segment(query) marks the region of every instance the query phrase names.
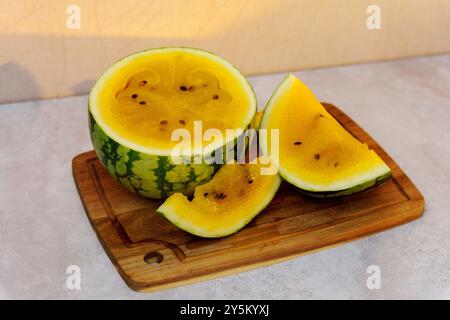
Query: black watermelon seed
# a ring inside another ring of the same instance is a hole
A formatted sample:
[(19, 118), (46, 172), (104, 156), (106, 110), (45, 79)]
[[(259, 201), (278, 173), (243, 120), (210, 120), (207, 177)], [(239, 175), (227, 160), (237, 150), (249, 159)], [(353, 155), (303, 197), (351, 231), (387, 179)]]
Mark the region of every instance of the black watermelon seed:
[(216, 193), (215, 198), (220, 200), (225, 199), (226, 195), (223, 193), (219, 193), (221, 194), (217, 194)]
[(144, 101), (140, 101), (139, 103), (140, 105), (144, 105), (147, 103)]
[(215, 100), (219, 99), (219, 95), (215, 94), (214, 96), (213, 94), (213, 99)]
[(315, 154), (314, 157), (315, 160), (319, 160), (320, 158), (320, 154)]
[(206, 192), (202, 195), (205, 197), (207, 197), (209, 193), (207, 192)]
[(133, 94), (131, 97), (134, 99), (136, 99), (138, 96), (138, 94)]
[(185, 120), (179, 120), (178, 122), (183, 125), (187, 124), (186, 123)]
[(185, 86), (180, 86), (180, 90), (183, 91), (187, 91), (187, 87)]
[(164, 125), (168, 124), (168, 121), (166, 120), (162, 120), (161, 119), (160, 124)]
[(251, 178), (249, 181), (248, 179), (248, 184), (252, 184), (253, 182), (253, 180)]
[(301, 141), (298, 141), (294, 142), (294, 145), (300, 145), (303, 143)]
[(138, 83), (141, 85), (143, 85), (147, 84), (147, 81), (145, 80), (143, 80)]

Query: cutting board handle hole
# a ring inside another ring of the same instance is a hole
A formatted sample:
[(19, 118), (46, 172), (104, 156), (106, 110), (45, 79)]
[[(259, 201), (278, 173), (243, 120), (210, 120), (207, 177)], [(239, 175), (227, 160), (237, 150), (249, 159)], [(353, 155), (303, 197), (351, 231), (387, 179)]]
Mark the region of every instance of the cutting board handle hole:
[(156, 251), (154, 251), (147, 253), (144, 257), (144, 261), (148, 264), (152, 265), (153, 264), (159, 264), (164, 260), (164, 256), (160, 253)]

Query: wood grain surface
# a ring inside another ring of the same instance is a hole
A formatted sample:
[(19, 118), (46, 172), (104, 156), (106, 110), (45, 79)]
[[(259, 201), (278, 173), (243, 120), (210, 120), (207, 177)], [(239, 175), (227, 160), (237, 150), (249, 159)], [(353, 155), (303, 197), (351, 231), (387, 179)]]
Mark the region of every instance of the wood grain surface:
[(101, 243), (120, 274), (129, 287), (138, 291), (152, 291), (239, 272), (282, 261), (354, 240), (414, 220), (422, 215), (424, 207), (424, 198), (407, 176), (373, 139), (354, 122), (337, 108), (329, 104), (323, 105), (350, 133), (376, 151), (393, 171), (393, 179), (379, 187), (350, 197), (339, 199), (316, 200), (304, 197), (284, 182), (270, 205), (248, 225), (236, 234), (220, 239), (204, 239), (193, 236), (179, 229), (154, 211), (163, 201), (145, 199), (128, 191), (107, 174), (93, 151), (80, 154), (73, 159), (73, 175), (87, 215)]

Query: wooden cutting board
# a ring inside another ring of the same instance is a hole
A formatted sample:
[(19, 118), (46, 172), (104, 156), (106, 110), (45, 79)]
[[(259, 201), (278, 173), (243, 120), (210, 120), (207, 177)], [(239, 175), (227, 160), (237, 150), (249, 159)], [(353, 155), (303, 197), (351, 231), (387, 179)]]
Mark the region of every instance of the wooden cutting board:
[(422, 215), (424, 206), (423, 196), (406, 175), (372, 138), (339, 109), (329, 104), (324, 104), (328, 111), (350, 132), (361, 141), (365, 142), (376, 151), (392, 170), (394, 178), (378, 188), (345, 199), (317, 200), (306, 198), (284, 182), (270, 205), (248, 225), (236, 234), (220, 239), (204, 239), (193, 236), (175, 227), (154, 211), (162, 201), (144, 199), (128, 191), (107, 174), (93, 151), (80, 154), (73, 159), (73, 175), (87, 215), (105, 250), (128, 286), (137, 291), (149, 291), (176, 286), (247, 270), (289, 259), (350, 241), (414, 220)]

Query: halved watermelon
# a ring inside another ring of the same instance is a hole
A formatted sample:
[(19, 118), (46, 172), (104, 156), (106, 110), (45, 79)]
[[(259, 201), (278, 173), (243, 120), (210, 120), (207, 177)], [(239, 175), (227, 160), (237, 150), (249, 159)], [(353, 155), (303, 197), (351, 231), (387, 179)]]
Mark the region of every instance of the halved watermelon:
[[(225, 60), (209, 52), (188, 48), (161, 48), (140, 52), (124, 58), (113, 65), (100, 77), (91, 90), (89, 98), (89, 111), (91, 139), (98, 157), (109, 173), (130, 190), (150, 198), (164, 198), (176, 192), (190, 193), (197, 186), (210, 180), (219, 165), (205, 161), (205, 157), (218, 153), (225, 155), (227, 150), (232, 150), (238, 138), (238, 132), (226, 135), (226, 129), (246, 129), (250, 124), (256, 111), (256, 97), (246, 78), (233, 66)], [(193, 142), (181, 152), (186, 158), (195, 159), (202, 158), (201, 162), (179, 164), (171, 158), (172, 150), (180, 142), (170, 139), (175, 129), (187, 129), (191, 136)], [(202, 133), (209, 129), (218, 130), (224, 138), (205, 142)], [(194, 132), (194, 123), (201, 124), (201, 131), (199, 135)]]
[(260, 134), (260, 144), (263, 151), (273, 157), (276, 153), (272, 149), (276, 147), (279, 154), (278, 159), (273, 159), (279, 166), (280, 175), (287, 181), (297, 187), (301, 191), (313, 197), (333, 197), (353, 194), (384, 182), (392, 176), (391, 171), (379, 156), (365, 144), (360, 142), (348, 132), (329, 114), (310, 90), (301, 81), (290, 73), (278, 87), (265, 108), (260, 124), (260, 129), (279, 129), (279, 144), (272, 147), (269, 134)]
[(227, 236), (240, 230), (268, 205), (276, 193), (280, 185), (281, 180), (277, 172), (265, 175), (261, 169), (269, 164), (265, 161), (258, 159), (255, 164), (248, 164), (228, 163), (221, 167), (211, 181), (196, 188), (193, 200), (189, 199), (181, 193), (172, 194), (157, 210), (168, 220), (180, 228), (194, 235), (211, 238)]

